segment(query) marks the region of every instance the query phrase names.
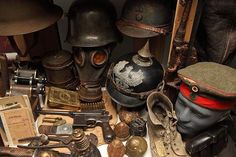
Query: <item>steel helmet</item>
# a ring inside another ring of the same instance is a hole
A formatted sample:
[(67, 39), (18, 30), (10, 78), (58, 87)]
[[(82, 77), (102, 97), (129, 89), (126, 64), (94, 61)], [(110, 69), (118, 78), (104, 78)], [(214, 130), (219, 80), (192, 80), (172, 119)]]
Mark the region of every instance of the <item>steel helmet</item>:
[(49, 0), (0, 0), (0, 36), (10, 36), (30, 33), (41, 30), (53, 24), (60, 19), (63, 14), (63, 10), (60, 7), (49, 2)]
[(108, 0), (78, 0), (71, 4), (68, 15), (68, 29), (67, 40), (72, 46), (83, 47), (94, 47), (103, 46), (113, 42), (117, 42), (120, 36), (118, 31), (115, 25), (115, 22), (117, 17), (115, 9), (111, 2)]
[(106, 86), (107, 90), (113, 101), (117, 103), (122, 106), (129, 107), (135, 107), (144, 105), (147, 97), (150, 93), (158, 88), (162, 81), (163, 80), (164, 72), (162, 65), (153, 57), (148, 57), (142, 52), (150, 50), (146, 48), (150, 46), (147, 43), (146, 46), (137, 53), (133, 53), (127, 54), (119, 58), (117, 62), (112, 65), (108, 73), (108, 77), (106, 82)]
[(125, 4), (124, 5), (121, 17), (119, 21), (117, 21), (117, 26), (120, 31), (124, 34), (128, 36), (139, 38), (153, 37), (154, 36), (167, 33), (170, 29), (170, 25), (172, 17), (171, 7), (170, 4), (171, 0), (126, 0)]

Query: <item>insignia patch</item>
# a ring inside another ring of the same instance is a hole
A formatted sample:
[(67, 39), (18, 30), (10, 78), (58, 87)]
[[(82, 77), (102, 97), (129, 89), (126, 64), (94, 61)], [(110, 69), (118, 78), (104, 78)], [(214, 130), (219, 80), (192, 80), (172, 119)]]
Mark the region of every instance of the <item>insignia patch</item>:
[(133, 66), (125, 66), (130, 62), (126, 61), (121, 61), (115, 65), (113, 70), (114, 80), (118, 86), (127, 91), (132, 91), (131, 87), (135, 87), (139, 85), (143, 82), (144, 76), (142, 70), (134, 71), (133, 68), (134, 70)]

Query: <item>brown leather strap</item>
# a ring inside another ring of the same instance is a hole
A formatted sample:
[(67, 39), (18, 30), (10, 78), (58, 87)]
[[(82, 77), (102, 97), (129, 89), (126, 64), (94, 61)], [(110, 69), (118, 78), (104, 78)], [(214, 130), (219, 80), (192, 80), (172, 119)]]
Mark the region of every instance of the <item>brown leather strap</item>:
[(170, 26), (165, 26), (167, 25), (158, 27), (153, 26), (138, 22), (126, 20), (127, 19), (122, 19), (116, 22), (116, 24), (120, 26), (129, 26), (136, 27), (146, 30), (161, 34), (166, 35), (164, 34), (168, 33), (168, 27)]

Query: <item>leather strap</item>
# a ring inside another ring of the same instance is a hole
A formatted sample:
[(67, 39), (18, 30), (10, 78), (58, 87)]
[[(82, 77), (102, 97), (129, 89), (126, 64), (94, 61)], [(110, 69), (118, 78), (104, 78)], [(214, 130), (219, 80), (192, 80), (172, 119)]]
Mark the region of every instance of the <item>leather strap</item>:
[(169, 26), (158, 26), (160, 27), (153, 26), (138, 22), (134, 21), (126, 20), (127, 19), (122, 19), (118, 21), (117, 21), (116, 25), (122, 26), (126, 27), (124, 26), (129, 26), (136, 27), (149, 31), (161, 34), (165, 34), (164, 35), (169, 32), (167, 31)]

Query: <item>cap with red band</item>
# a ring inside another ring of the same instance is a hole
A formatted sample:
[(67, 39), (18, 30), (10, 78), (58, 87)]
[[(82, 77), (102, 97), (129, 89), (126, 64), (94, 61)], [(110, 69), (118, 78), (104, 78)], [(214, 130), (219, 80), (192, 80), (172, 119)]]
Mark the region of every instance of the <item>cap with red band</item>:
[[(184, 97), (191, 101), (192, 102), (200, 106), (211, 109), (222, 110), (226, 110), (230, 109), (235, 105), (236, 101), (221, 101), (217, 99), (206, 97), (203, 96), (199, 94), (195, 93), (184, 83), (183, 82), (180, 86), (180, 91)], [(193, 96), (194, 93), (194, 98)]]

